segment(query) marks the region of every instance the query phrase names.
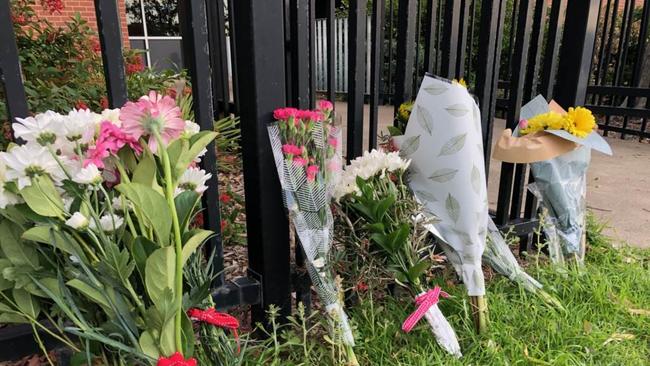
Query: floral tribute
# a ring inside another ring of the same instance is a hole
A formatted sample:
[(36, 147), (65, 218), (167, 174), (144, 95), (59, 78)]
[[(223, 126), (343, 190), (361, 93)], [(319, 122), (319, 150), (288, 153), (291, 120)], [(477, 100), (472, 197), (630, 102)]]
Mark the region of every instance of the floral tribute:
[(583, 138), (590, 134), (597, 126), (595, 118), (589, 109), (582, 107), (570, 107), (566, 113), (560, 113), (556, 111), (550, 111), (536, 115), (527, 120), (525, 119), (520, 120), (519, 126), (521, 135), (525, 135), (546, 130), (564, 130), (579, 138)]
[(306, 265), (314, 286), (327, 312), (337, 325), (334, 330), (335, 335), (341, 339), (345, 345), (349, 364), (354, 365), (358, 364), (353, 350), (354, 340), (349, 322), (341, 301), (340, 290), (332, 270), (329, 256), (332, 244), (333, 228), (333, 219), (330, 205), (332, 193), (341, 169), (341, 130), (333, 124), (333, 104), (328, 101), (319, 101), (317, 110), (299, 110), (292, 108), (281, 108), (274, 111), (276, 122), (269, 125), (268, 131), (285, 202), (290, 220), (297, 232), (306, 257)]
[[(110, 365), (178, 365), (215, 364), (213, 347), (223, 350), (231, 344), (222, 331), (202, 330), (199, 334), (211, 337), (209, 342), (197, 341), (188, 309), (213, 307), (207, 288), (213, 277), (206, 269), (206, 259), (198, 248), (215, 233), (189, 226), (200, 209), (200, 198), (212, 176), (196, 165), (207, 146), (216, 136), (215, 132), (203, 131), (182, 112), (173, 98), (152, 92), (118, 109), (105, 109), (101, 114), (75, 109), (64, 115), (50, 111), (16, 121), (13, 125), (15, 136), (25, 142), (0, 153), (0, 315), (0, 322), (27, 323), (46, 332), (80, 354), (87, 364), (95, 364), (94, 358)], [(54, 329), (47, 328), (38, 321), (44, 318), (53, 320)]]
[[(407, 170), (411, 160), (402, 159), (397, 152), (385, 152), (378, 150), (373, 150), (353, 160), (345, 169), (335, 191), (335, 197), (348, 221), (355, 223), (356, 234), (370, 240), (372, 250), (382, 261), (394, 277), (395, 282), (407, 289), (415, 300), (417, 308), (405, 321), (401, 329), (408, 333), (423, 317), (428, 322), (437, 341), (446, 351), (458, 357), (462, 356), (455, 332), (437, 306), (440, 297), (448, 297), (438, 286), (430, 290), (426, 290), (427, 282), (425, 276), (431, 266), (432, 247), (426, 239), (427, 230), (425, 225), (431, 221), (418, 214), (423, 209), (406, 184)], [(353, 246), (359, 243), (348, 243)]]

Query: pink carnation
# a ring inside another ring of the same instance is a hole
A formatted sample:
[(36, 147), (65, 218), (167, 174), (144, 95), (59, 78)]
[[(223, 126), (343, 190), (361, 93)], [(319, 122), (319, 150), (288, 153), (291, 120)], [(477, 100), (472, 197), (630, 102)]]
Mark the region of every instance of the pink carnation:
[(284, 154), (297, 156), (302, 154), (303, 148), (292, 144), (286, 144), (282, 146), (282, 150)]
[(138, 143), (137, 139), (129, 135), (124, 131), (109, 121), (103, 121), (100, 125), (100, 132), (94, 147), (90, 148), (88, 151), (86, 160), (83, 163), (84, 167), (92, 163), (99, 168), (104, 168), (104, 160), (112, 154), (116, 154), (121, 148), (127, 145), (133, 149), (138, 154), (142, 152), (142, 148)]
[(297, 166), (302, 167), (306, 165), (308, 161), (305, 159), (299, 156), (297, 156), (293, 158), (293, 164)]
[(157, 142), (153, 132), (158, 132), (163, 143), (167, 144), (172, 140), (179, 137), (183, 132), (185, 128), (185, 122), (181, 117), (181, 111), (174, 99), (166, 95), (162, 95), (152, 90), (148, 95), (142, 97), (136, 102), (128, 102), (120, 109), (120, 118), (124, 131), (135, 139), (145, 136), (149, 136), (148, 144), (150, 148), (154, 153), (157, 149)]
[(316, 165), (311, 165), (306, 168), (307, 179), (309, 182), (313, 182), (315, 179), (315, 178), (319, 171), (319, 167)]
[(327, 100), (320, 100), (318, 103), (318, 109), (322, 111), (328, 112), (333, 110), (333, 103)]
[(275, 110), (273, 114), (275, 120), (283, 121), (296, 116), (298, 111), (297, 109), (289, 107), (285, 108), (280, 108)]
[(299, 118), (304, 121), (309, 121), (307, 120), (316, 121), (320, 121), (324, 118), (323, 117), (322, 113), (318, 111), (304, 110), (299, 110), (297, 116)]
[(330, 137), (328, 140), (329, 145), (333, 148), (336, 149), (338, 146), (338, 139), (337, 139), (334, 137)]

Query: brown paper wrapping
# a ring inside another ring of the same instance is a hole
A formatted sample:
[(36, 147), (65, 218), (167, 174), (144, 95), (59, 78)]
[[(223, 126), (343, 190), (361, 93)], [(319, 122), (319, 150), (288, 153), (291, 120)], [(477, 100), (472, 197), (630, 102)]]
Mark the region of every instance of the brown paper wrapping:
[[(538, 132), (519, 137), (513, 137), (511, 128), (503, 131), (493, 150), (493, 159), (511, 163), (529, 163), (551, 159), (573, 150), (579, 146), (576, 143), (543, 131)], [(549, 103), (550, 110), (560, 113), (566, 113), (562, 107), (558, 105), (555, 101), (551, 100)]]

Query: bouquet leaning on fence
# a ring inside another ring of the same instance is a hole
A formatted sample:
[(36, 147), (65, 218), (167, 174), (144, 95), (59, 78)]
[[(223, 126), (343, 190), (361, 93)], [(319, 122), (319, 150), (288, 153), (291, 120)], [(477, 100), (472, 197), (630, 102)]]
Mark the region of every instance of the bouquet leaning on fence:
[(382, 258), (382, 262), (393, 275), (396, 283), (407, 288), (415, 300), (417, 308), (405, 321), (401, 329), (409, 333), (419, 320), (424, 317), (429, 324), (439, 345), (456, 357), (462, 356), (455, 332), (438, 307), (439, 298), (449, 296), (437, 286), (433, 289), (427, 291), (425, 275), (431, 267), (430, 255), (433, 249), (427, 239), (426, 221), (433, 219), (416, 214), (423, 210), (406, 184), (406, 170), (410, 162), (401, 158), (396, 152), (389, 153), (373, 150), (354, 160), (347, 166), (335, 191), (334, 196), (351, 223), (356, 227), (355, 231), (370, 240), (372, 253)]
[(583, 107), (569, 108), (568, 113), (554, 102), (548, 103), (540, 94), (521, 108), (521, 119), (515, 131), (505, 130), (494, 150), (494, 158), (515, 163), (530, 163), (534, 183), (529, 185), (529, 190), (541, 201), (543, 230), (546, 236), (551, 260), (555, 263), (564, 264), (566, 255), (575, 258), (578, 263), (582, 263), (585, 254), (586, 172), (589, 165), (592, 149), (611, 155), (612, 151), (607, 143), (598, 133), (595, 118), (589, 110)]
[(345, 345), (350, 364), (358, 364), (353, 350), (354, 340), (351, 328), (342, 304), (340, 290), (331, 268), (329, 257), (333, 237), (333, 219), (330, 206), (332, 190), (340, 173), (342, 163), (340, 142), (341, 130), (333, 124), (333, 106), (331, 102), (321, 100), (318, 111), (300, 110), (292, 108), (281, 108), (274, 112), (275, 123), (269, 125), (268, 130), (285, 204), (290, 220), (295, 228), (307, 259), (306, 266), (313, 284), (327, 312), (338, 326), (336, 330)]

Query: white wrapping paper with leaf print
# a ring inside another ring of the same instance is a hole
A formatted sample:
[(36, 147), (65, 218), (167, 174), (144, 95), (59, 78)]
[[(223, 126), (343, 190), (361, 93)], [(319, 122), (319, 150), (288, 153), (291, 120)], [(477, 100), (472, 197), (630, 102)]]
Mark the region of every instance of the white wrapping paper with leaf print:
[(483, 148), (479, 108), (465, 87), (425, 75), (417, 96), (404, 135), (394, 137), (402, 156), (412, 160), (409, 170), (409, 185), (428, 212), (438, 217), (439, 221), (434, 224), (448, 258), (463, 280), (470, 296), (483, 296), (485, 291), (481, 260), (485, 245), (487, 229), (488, 210)]

